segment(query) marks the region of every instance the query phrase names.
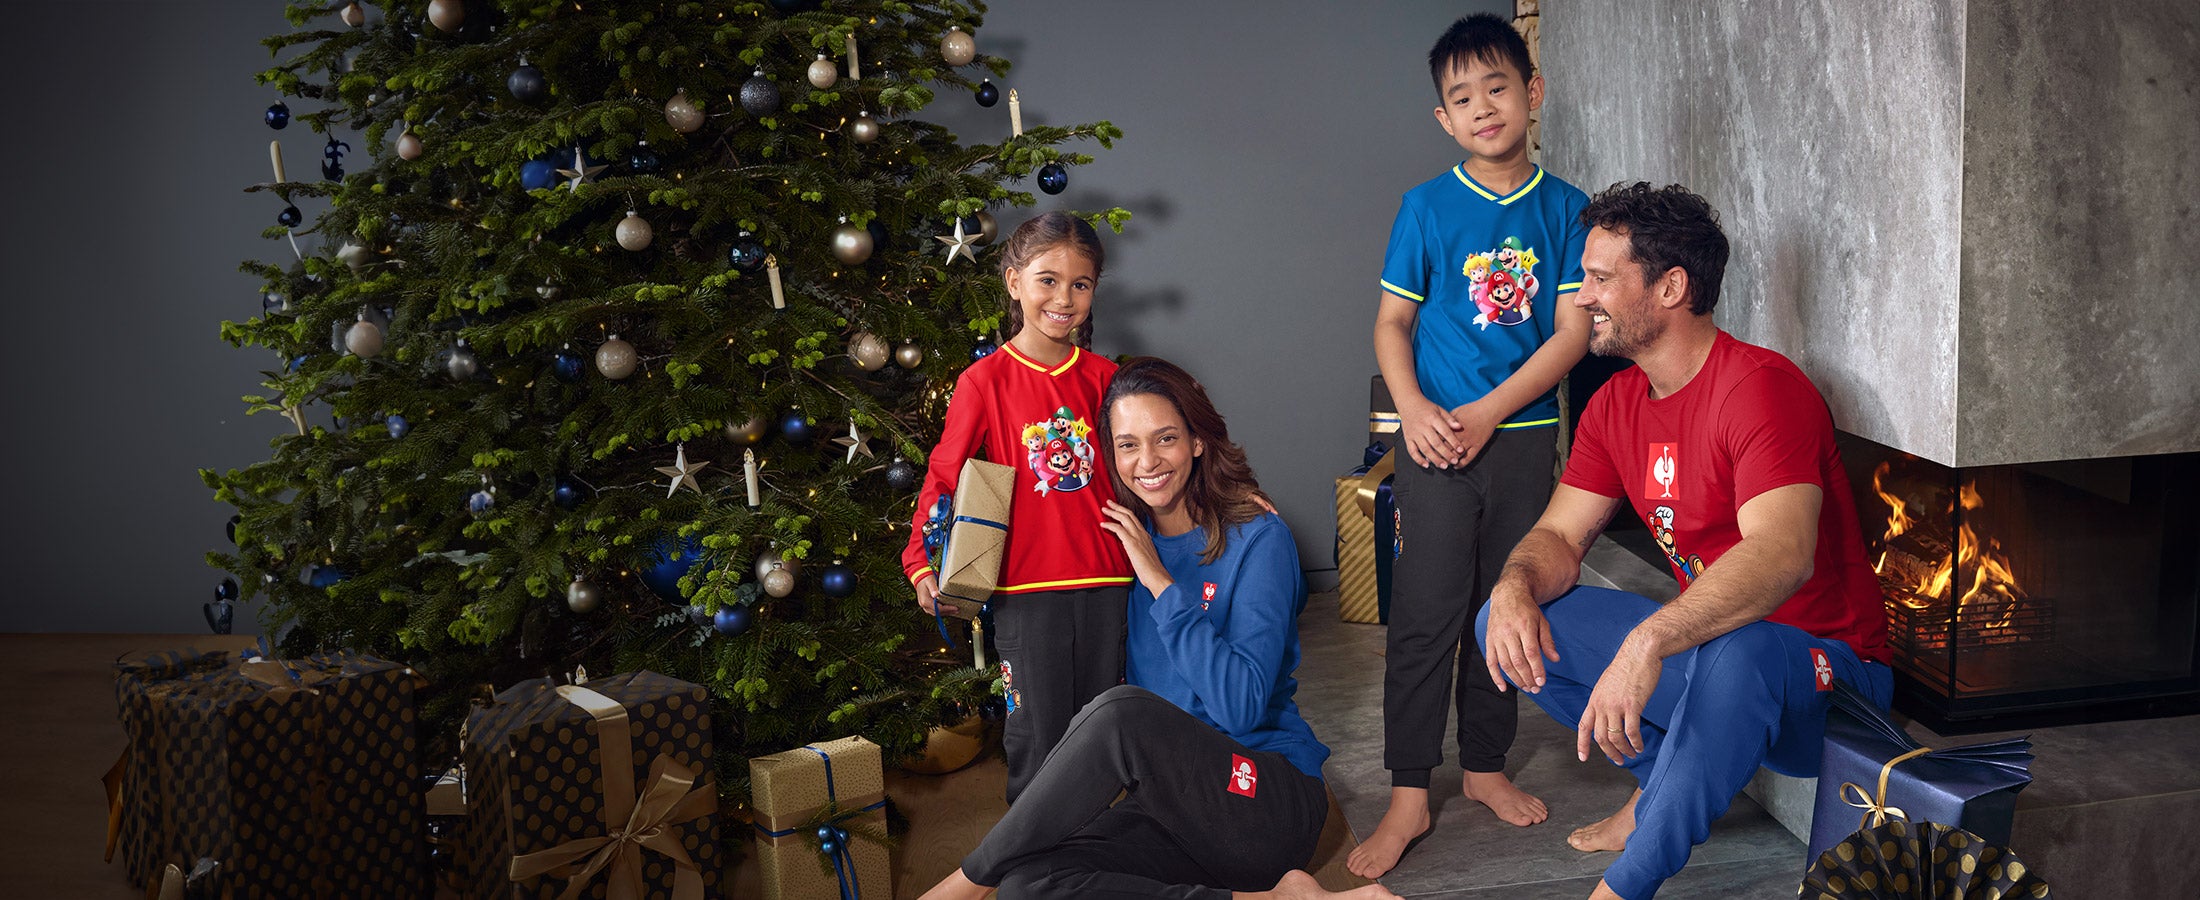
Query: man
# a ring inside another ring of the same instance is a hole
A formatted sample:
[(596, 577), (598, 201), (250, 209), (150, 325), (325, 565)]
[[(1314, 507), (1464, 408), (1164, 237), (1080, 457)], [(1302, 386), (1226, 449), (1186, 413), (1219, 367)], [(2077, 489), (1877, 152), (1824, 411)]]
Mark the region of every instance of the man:
[[(1520, 687), (1558, 721), (1576, 725), (1578, 758), (1596, 750), (1637, 777), (1639, 788), (1611, 817), (1574, 832), (1568, 841), (1580, 850), (1622, 850), (1591, 897), (1646, 900), (1673, 874), (1760, 765), (1799, 776), (1815, 776), (1831, 680), (1840, 677), (1884, 705), (1891, 692), (1882, 601), (1864, 553), (1845, 474), (1834, 446), (1830, 412), (1809, 379), (1781, 354), (1738, 341), (1712, 322), (1728, 246), (1709, 204), (1684, 188), (1638, 184), (1608, 188), (1585, 208), (1584, 286), (1571, 301), (1591, 314), (1591, 352), (1633, 360), (1587, 403), (1566, 471), (1543, 516), (1510, 556), (1476, 627), (1493, 683)], [(1683, 592), (1667, 605), (1620, 591), (1576, 586), (1581, 558), (1624, 503), (1671, 538), (1669, 556), (1697, 564), (1673, 567)]]

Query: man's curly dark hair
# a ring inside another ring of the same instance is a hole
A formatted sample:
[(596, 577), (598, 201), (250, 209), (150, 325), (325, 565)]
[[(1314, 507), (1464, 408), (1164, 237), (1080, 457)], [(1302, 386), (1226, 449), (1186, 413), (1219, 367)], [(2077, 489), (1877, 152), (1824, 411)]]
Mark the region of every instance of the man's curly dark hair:
[(1688, 274), (1690, 311), (1697, 315), (1710, 315), (1717, 303), (1729, 249), (1715, 210), (1704, 198), (1677, 184), (1655, 189), (1645, 181), (1631, 184), (1616, 183), (1595, 196), (1579, 215), (1583, 224), (1627, 236), (1631, 258), (1641, 266), (1646, 286), (1676, 266)]

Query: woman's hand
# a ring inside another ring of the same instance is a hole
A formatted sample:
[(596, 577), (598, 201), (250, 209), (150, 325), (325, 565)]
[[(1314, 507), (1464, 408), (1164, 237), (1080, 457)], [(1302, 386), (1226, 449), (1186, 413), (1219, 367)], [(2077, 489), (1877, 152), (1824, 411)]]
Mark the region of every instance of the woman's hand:
[(1122, 543), (1139, 581), (1152, 594), (1158, 598), (1174, 582), (1161, 562), (1148, 532), (1131, 510), (1115, 501), (1109, 499), (1104, 506), (1101, 527), (1116, 536)]
[(929, 614), (940, 614), (953, 615), (958, 613), (959, 608), (952, 604), (939, 600), (939, 587), (934, 576), (929, 574), (924, 576), (915, 583), (914, 587), (920, 609)]

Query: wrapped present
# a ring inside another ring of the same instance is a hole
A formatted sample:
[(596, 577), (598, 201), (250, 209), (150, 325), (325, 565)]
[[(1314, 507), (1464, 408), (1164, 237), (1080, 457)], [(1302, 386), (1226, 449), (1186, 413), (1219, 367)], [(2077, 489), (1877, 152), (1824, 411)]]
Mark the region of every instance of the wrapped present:
[(963, 618), (974, 618), (997, 586), (1005, 554), (1007, 529), (1015, 482), (1013, 467), (972, 458), (966, 461), (958, 477), (937, 569), (940, 595), (956, 608), (953, 614)]
[(860, 737), (850, 737), (751, 759), (750, 768), (764, 900), (886, 900), (893, 896), (892, 871), (886, 839), (882, 765), (879, 747)]
[(1378, 374), (1371, 378), (1370, 393), (1369, 434), (1371, 442), (1380, 443), (1387, 449), (1396, 450), (1401, 430), (1401, 420), (1395, 403), (1392, 399), (1382, 376)]
[(2030, 782), (2030, 741), (2019, 738), (1946, 749), (1925, 749), (1868, 698), (1837, 680), (1831, 697), (1807, 859), (1815, 859), (1854, 833), (1898, 815), (1914, 824), (1932, 823), (1959, 828), (1993, 844), (2008, 844), (2017, 793)]
[(1336, 481), (1336, 563), (1339, 574), (1339, 607), (1341, 620), (1362, 623), (1387, 623), (1393, 564), (1398, 551), (1397, 516), (1391, 481), (1395, 455), (1378, 442), (1366, 448), (1367, 462)]
[(417, 896), (426, 882), (420, 795), (412, 781), (418, 764), (413, 698), (419, 678), (401, 663), (337, 653), (287, 661), (233, 659), (227, 652), (179, 651), (117, 664), (117, 691), (128, 742), (117, 776), (120, 839), (130, 882), (158, 889), (169, 866), (190, 874), (216, 862), (224, 897)]
[(1806, 875), (1798, 896), (1807, 900), (1967, 900), (1971, 898), (2009, 898), (2013, 900), (2049, 900), (2052, 896), (2050, 886), (2011, 852), (1961, 829), (1932, 822), (1914, 823), (1890, 817), (1876, 825), (1856, 831), (1817, 858)]
[(456, 837), (458, 880), (467, 897), (654, 898), (693, 900), (716, 894), (721, 862), (717, 836), (717, 793), (711, 772), (712, 742), (707, 694), (701, 686), (642, 670), (563, 686), (544, 678), (515, 685), (469, 713), (462, 745), (467, 813)]

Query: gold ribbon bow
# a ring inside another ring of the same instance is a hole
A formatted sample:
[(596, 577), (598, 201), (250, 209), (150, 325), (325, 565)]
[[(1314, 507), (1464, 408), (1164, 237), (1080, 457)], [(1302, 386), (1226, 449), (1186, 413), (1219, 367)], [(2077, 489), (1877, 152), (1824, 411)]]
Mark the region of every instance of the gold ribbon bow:
[(676, 868), (672, 900), (702, 900), (703, 884), (699, 867), (688, 855), (674, 828), (716, 810), (717, 794), (706, 784), (697, 787), (698, 773), (661, 753), (650, 766), (647, 786), (637, 795), (632, 767), (633, 747), (631, 723), (623, 706), (599, 693), (576, 684), (558, 687), (559, 696), (588, 712), (597, 721), (602, 767), (604, 835), (574, 839), (548, 849), (514, 857), (508, 877), (518, 883), (546, 874), (561, 874), (568, 880), (559, 900), (575, 898), (602, 872), (607, 872), (608, 900), (642, 900), (645, 896), (641, 850), (646, 848), (668, 858)]
[(1378, 492), (1383, 481), (1393, 475), (1395, 471), (1397, 451), (1393, 448), (1385, 453), (1360, 480), (1356, 489), (1356, 503), (1362, 514), (1372, 519), (1374, 513)]
[[(1901, 808), (1886, 805), (1886, 791), (1891, 772), (1898, 764), (1931, 752), (1929, 748), (1918, 748), (1896, 757), (1883, 765), (1878, 777), (1876, 793), (1868, 793), (1860, 786), (1852, 782), (1843, 782), (1838, 794), (1845, 804), (1866, 811), (1860, 821), (1859, 829), (1878, 827), (1890, 816), (1908, 819), (1907, 815)], [(1850, 791), (1855, 792), (1855, 800), (1850, 799)]]

